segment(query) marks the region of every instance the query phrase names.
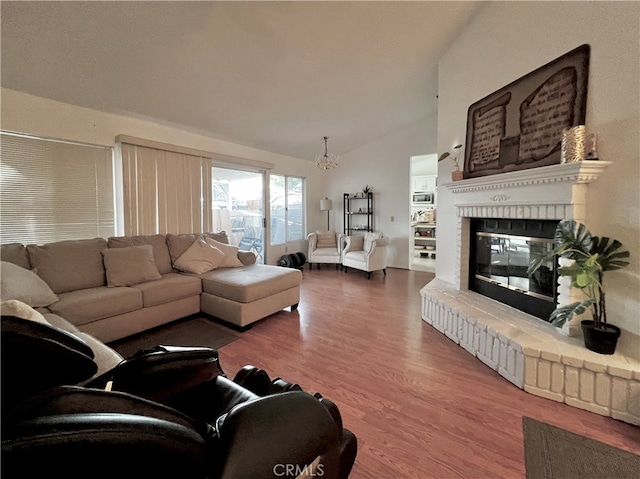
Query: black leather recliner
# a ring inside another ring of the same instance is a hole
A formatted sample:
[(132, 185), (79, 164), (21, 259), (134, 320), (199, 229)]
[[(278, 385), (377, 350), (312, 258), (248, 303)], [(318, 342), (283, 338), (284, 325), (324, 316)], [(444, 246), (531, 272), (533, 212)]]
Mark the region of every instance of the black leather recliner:
[(357, 440), (351, 432), (344, 428), (336, 405), (318, 394), (314, 396), (279, 378), (271, 382), (264, 371), (249, 366), (238, 372), (233, 381), (227, 378), (219, 364), (217, 351), (207, 348), (183, 348), (161, 347), (142, 352), (124, 361), (111, 371), (87, 382), (97, 370), (92, 351), (81, 339), (49, 325), (3, 316), (2, 324), (2, 478), (137, 478), (224, 479), (296, 477), (306, 472), (311, 477), (348, 478), (357, 453)]

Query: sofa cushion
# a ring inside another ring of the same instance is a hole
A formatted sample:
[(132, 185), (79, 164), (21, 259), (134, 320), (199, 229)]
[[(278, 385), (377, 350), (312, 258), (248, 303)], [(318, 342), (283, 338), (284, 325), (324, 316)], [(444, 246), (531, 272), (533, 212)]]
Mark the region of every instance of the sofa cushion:
[(228, 237), (225, 231), (218, 233), (190, 234), (178, 234), (180, 235), (170, 234), (166, 234), (166, 241), (168, 246), (172, 264), (189, 248), (198, 237), (207, 237), (228, 245)]
[(366, 252), (362, 250), (355, 250), (357, 251), (352, 251), (348, 252), (345, 256), (345, 260), (349, 260), (351, 262), (357, 262), (361, 263), (365, 266), (367, 259), (367, 252)]
[(129, 286), (145, 282), (162, 279), (155, 264), (153, 253), (153, 247), (149, 244), (141, 246), (133, 246), (114, 248), (106, 248), (102, 253), (106, 270), (107, 282), (107, 287)]
[(70, 240), (42, 245), (27, 245), (31, 266), (36, 272), (51, 288), (57, 294), (81, 289), (92, 288), (105, 285), (105, 270), (101, 253), (107, 246), (107, 241), (101, 238), (82, 240)]
[(247, 303), (281, 292), (299, 285), (303, 274), (297, 269), (286, 268), (270, 265), (255, 264), (238, 268), (217, 269), (201, 275), (203, 291), (210, 294), (238, 302)]
[(14, 317), (49, 325), (49, 323), (42, 314), (27, 304), (18, 300), (4, 300), (0, 302), (0, 315), (3, 316), (15, 316)]
[(224, 255), (224, 259), (219, 266), (219, 268), (234, 268), (243, 266), (243, 263), (239, 260), (238, 256), (239, 248), (236, 246), (225, 244), (208, 237), (205, 237), (205, 241), (210, 245), (221, 251)]
[(308, 262), (313, 263), (335, 263), (339, 264), (342, 259), (342, 254), (335, 248), (318, 248), (313, 251), (313, 255)]
[(51, 325), (72, 334), (80, 335), (80, 330), (75, 326), (60, 316), (45, 310), (39, 312), (41, 312), (45, 320)]
[(165, 235), (159, 234), (157, 235), (148, 235), (130, 236), (112, 237), (108, 238), (108, 244), (109, 248), (118, 248), (130, 246), (152, 245), (155, 264), (160, 274), (164, 274), (173, 272), (172, 263), (167, 244)]
[(143, 306), (148, 307), (166, 303), (180, 299), (200, 294), (202, 290), (202, 281), (197, 277), (174, 273), (163, 275), (161, 280), (138, 284), (131, 287), (141, 291), (143, 296)]
[(0, 246), (0, 260), (12, 263), (26, 269), (31, 269), (28, 254), (26, 248), (23, 244), (19, 243), (8, 243)]
[(226, 256), (220, 249), (212, 245), (208, 244), (204, 238), (201, 237), (196, 239), (193, 243), (174, 263), (174, 267), (178, 270), (191, 273), (200, 274), (213, 270), (225, 262)]
[(103, 286), (94, 288), (83, 289), (59, 294), (59, 301), (48, 307), (52, 312), (63, 317), (74, 325), (78, 326), (105, 318), (137, 310), (143, 308), (142, 293), (139, 289), (128, 287), (117, 287), (111, 288)]
[(316, 232), (317, 237), (316, 248), (336, 248), (337, 244), (336, 233), (331, 231), (327, 232)]
[(32, 307), (38, 307), (47, 306), (57, 301), (58, 298), (48, 285), (37, 275), (33, 272), (9, 262), (0, 261), (0, 295), (2, 300), (18, 300)]

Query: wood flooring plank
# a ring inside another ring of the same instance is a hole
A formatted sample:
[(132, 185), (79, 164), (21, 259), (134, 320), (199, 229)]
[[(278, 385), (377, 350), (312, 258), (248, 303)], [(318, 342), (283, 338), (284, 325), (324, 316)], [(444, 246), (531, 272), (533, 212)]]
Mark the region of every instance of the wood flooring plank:
[(318, 392), (338, 403), (345, 425), (358, 436), (359, 452), (351, 479), (376, 479), (525, 478), (522, 416), (528, 416), (624, 449), (640, 454), (640, 428), (526, 393), (513, 385), (422, 320), (419, 290), (434, 276), (430, 273), (388, 268), (386, 277), (377, 272), (367, 281), (366, 275), (353, 271), (346, 274), (331, 268), (304, 270), (299, 309), (295, 312), (283, 311), (256, 323), (237, 340), (219, 349), (221, 364), (230, 377), (244, 365), (251, 364), (266, 370), (272, 378), (279, 377), (298, 383), (309, 393)]

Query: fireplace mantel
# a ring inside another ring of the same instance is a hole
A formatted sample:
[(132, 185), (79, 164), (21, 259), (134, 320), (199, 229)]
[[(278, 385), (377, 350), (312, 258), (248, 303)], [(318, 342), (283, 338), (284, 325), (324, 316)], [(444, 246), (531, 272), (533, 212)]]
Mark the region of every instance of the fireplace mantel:
[[(468, 289), (469, 235), (469, 218), (532, 219), (560, 220), (572, 219), (583, 223), (586, 219), (587, 186), (594, 182), (611, 163), (604, 161), (582, 161), (528, 169), (451, 182), (444, 185), (453, 195), (456, 212), (456, 263), (458, 267), (455, 272), (456, 286), (462, 290)], [(559, 291), (562, 301), (570, 299), (577, 294), (562, 287)]]
[(587, 184), (596, 180), (604, 170), (612, 162), (602, 161), (582, 161), (548, 166), (498, 174), (452, 182), (445, 185), (453, 194), (478, 191), (502, 189), (526, 186), (548, 186), (552, 184)]

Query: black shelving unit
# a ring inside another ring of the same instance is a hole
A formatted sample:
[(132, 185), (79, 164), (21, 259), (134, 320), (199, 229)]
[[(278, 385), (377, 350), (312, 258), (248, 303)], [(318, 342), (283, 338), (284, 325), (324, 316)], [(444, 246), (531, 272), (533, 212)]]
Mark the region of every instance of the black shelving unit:
[(344, 227), (343, 234), (350, 235), (359, 232), (369, 232), (373, 231), (373, 193), (370, 192), (366, 194), (356, 194), (344, 193), (343, 196)]

